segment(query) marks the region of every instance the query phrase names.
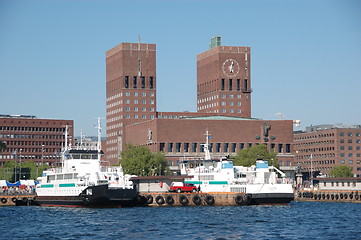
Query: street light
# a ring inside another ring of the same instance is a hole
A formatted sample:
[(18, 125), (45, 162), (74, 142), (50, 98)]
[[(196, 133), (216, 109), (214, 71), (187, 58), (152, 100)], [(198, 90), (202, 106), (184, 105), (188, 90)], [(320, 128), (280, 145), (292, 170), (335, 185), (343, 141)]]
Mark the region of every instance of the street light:
[(44, 145), (42, 145), (42, 158), (41, 156), (42, 161), (42, 165), (43, 165), (43, 161), (44, 153)]

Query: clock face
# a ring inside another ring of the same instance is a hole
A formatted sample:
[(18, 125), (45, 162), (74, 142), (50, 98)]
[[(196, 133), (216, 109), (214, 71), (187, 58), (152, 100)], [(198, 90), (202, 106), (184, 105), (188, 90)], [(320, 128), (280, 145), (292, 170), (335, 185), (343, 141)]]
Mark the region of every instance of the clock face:
[(227, 59), (223, 64), (222, 68), (225, 75), (227, 75), (229, 77), (233, 77), (237, 75), (239, 71), (240, 68), (238, 62), (236, 60), (232, 59)]

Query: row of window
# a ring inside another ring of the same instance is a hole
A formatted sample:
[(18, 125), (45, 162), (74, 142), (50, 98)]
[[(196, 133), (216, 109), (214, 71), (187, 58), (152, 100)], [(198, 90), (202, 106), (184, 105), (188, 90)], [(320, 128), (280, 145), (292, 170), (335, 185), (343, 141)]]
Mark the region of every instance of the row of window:
[[(341, 181), (340, 185), (343, 187), (347, 185), (349, 187), (351, 187), (351, 182), (346, 182), (348, 183), (342, 182)], [(339, 185), (339, 182), (331, 182), (331, 186), (334, 187), (334, 186), (338, 187)], [(352, 183), (352, 187), (356, 187), (356, 183), (354, 180)], [(324, 185), (325, 188), (327, 185), (325, 181), (323, 185)]]
[[(154, 77), (150, 76), (149, 78), (142, 76), (138, 78), (137, 76), (133, 76), (132, 80), (131, 81), (129, 76), (125, 76), (124, 81), (124, 87), (126, 88), (130, 88), (130, 82), (132, 85), (132, 87), (136, 89), (137, 88), (140, 86), (140, 88), (144, 89), (146, 86), (146, 84), (148, 83), (149, 88), (152, 89), (154, 88)], [(147, 83), (146, 82), (147, 81), (148, 81)]]
[(11, 138), (18, 139), (63, 139), (66, 137), (63, 135), (47, 135), (29, 134), (0, 134), (0, 138), (7, 139)]
[(32, 160), (49, 159), (58, 159), (60, 158), (59, 154), (45, 155), (42, 156), (41, 154), (39, 155), (20, 155), (22, 156), (16, 155), (8, 155), (0, 154), (0, 160), (15, 160), (19, 161), (26, 160)]
[[(123, 92), (121, 92), (116, 94), (115, 94), (109, 97), (107, 97), (106, 101), (108, 102), (121, 97), (123, 96)], [(147, 92), (135, 92), (137, 91), (133, 92), (133, 96), (139, 96), (139, 93), (142, 97), (146, 97), (147, 95)], [(131, 94), (130, 92), (126, 92), (125, 91), (124, 96), (130, 96)], [(148, 94), (150, 97), (154, 97), (154, 92), (152, 92), (148, 93)]]
[[(167, 149), (166, 147), (166, 143), (160, 143), (159, 146), (159, 150), (161, 151), (174, 152), (181, 152), (183, 149), (183, 152), (204, 152), (204, 143), (167, 143)], [(258, 143), (252, 144), (254, 143), (210, 143), (209, 146), (209, 151), (212, 152), (231, 152), (235, 153), (238, 149), (239, 150), (243, 149), (247, 147), (252, 147), (252, 145), (258, 145)], [(290, 153), (291, 151), (291, 144), (277, 144), (273, 143), (269, 145), (271, 150), (276, 150), (276, 145), (277, 147), (277, 152), (280, 153)]]
[[(353, 150), (354, 148), (353, 146), (349, 146), (348, 145), (347, 150)], [(340, 146), (340, 150), (345, 150), (345, 146)], [(360, 150), (361, 148), (360, 146), (356, 146), (355, 149), (358, 150)]]
[(0, 131), (15, 131), (32, 132), (61, 132), (59, 133), (65, 132), (65, 128), (58, 128), (40, 127), (26, 127), (8, 126), (0, 126)]
[[(134, 107), (133, 110), (134, 111), (136, 112), (140, 110), (139, 109), (138, 107)], [(125, 111), (129, 111), (132, 109), (129, 107), (125, 107)], [(147, 111), (148, 110), (144, 107), (142, 107), (141, 110), (143, 112)], [(152, 112), (153, 112), (156, 110), (153, 108), (148, 109)]]
[[(3, 141), (8, 147), (15, 146), (40, 146), (44, 145), (55, 146), (62, 146), (63, 142), (61, 141), (26, 141)], [(6, 150), (5, 148), (4, 152)]]
[[(237, 88), (233, 89), (233, 83), (234, 83), (233, 79), (228, 79), (228, 88), (226, 88), (230, 91), (235, 90), (240, 91), (241, 89), (241, 81), (240, 79), (236, 79), (236, 87)], [(241, 90), (248, 90), (249, 86), (248, 85), (248, 79), (244, 79), (243, 82), (243, 89)], [(221, 90), (225, 90), (226, 81), (225, 79), (221, 79)]]
[[(125, 119), (130, 119), (132, 118), (131, 115), (127, 114), (125, 115), (124, 116)], [(139, 116), (139, 115), (133, 115), (133, 119), (139, 119)], [(142, 119), (147, 119), (147, 116), (146, 115), (142, 115), (140, 116), (141, 118)], [(155, 117), (154, 115), (150, 115), (149, 118), (149, 119), (153, 120)]]

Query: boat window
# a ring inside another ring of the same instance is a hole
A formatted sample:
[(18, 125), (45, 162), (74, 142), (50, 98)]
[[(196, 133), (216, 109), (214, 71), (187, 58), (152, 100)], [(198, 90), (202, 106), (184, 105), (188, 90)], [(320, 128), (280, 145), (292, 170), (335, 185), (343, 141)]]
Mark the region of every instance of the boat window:
[(72, 154), (72, 158), (75, 159), (80, 159), (80, 155), (78, 154)]
[(90, 155), (82, 154), (81, 157), (81, 159), (90, 159), (91, 156)]
[(92, 159), (97, 159), (98, 157), (98, 155), (93, 154), (92, 157)]

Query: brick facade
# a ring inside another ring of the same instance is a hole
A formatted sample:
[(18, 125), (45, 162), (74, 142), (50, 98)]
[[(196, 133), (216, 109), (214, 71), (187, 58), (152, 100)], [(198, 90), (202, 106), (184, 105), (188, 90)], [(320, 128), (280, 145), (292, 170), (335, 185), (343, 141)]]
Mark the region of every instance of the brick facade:
[(0, 140), (5, 143), (7, 148), (0, 152), (0, 165), (3, 165), (6, 161), (14, 160), (18, 162), (22, 162), (30, 160), (40, 163), (43, 161), (51, 166), (56, 166), (60, 164), (60, 155), (62, 148), (65, 144), (65, 127), (68, 126), (68, 138), (70, 143), (74, 139), (73, 132), (73, 120), (63, 120), (43, 119), (39, 119), (33, 116), (7, 116), (0, 116)]

